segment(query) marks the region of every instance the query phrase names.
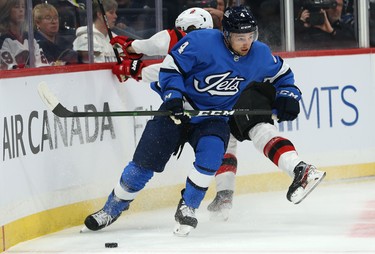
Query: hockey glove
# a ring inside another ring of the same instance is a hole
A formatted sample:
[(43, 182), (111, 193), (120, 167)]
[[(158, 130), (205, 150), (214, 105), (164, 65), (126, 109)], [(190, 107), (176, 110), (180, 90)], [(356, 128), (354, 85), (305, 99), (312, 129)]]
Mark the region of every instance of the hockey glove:
[(171, 111), (171, 117), (175, 124), (180, 125), (178, 124), (190, 122), (189, 121), (190, 119), (190, 116), (184, 112), (183, 105), (183, 99), (181, 98), (174, 98), (165, 101), (165, 105), (167, 110)]
[(141, 79), (141, 73), (142, 69), (144, 66), (143, 62), (140, 60), (123, 60), (121, 64), (117, 64), (113, 66), (112, 71), (112, 73), (116, 75), (120, 82), (124, 82), (130, 77), (138, 81)]
[(287, 89), (282, 89), (278, 91), (277, 92), (275, 101), (273, 104), (273, 114), (277, 115), (278, 121), (278, 122), (287, 121), (292, 121), (297, 118), (297, 117), (300, 112), (299, 99), (300, 101), (301, 95), (301, 94), (299, 90), (296, 86), (290, 86), (292, 87), (287, 87)]
[(125, 59), (137, 60), (143, 57), (143, 54), (132, 53), (128, 53), (127, 48), (132, 45), (131, 44), (135, 40), (126, 36), (116, 36), (110, 40), (110, 42), (114, 48), (120, 47), (122, 48), (122, 52), (120, 52), (120, 56)]

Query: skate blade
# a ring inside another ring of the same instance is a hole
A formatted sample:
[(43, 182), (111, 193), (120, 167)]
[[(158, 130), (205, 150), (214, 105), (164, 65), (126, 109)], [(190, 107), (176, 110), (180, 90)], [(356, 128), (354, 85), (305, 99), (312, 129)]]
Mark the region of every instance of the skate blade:
[(91, 231), (92, 230), (88, 229), (85, 225), (80, 231), (80, 233), (83, 233)]
[(175, 226), (174, 231), (174, 235), (181, 237), (185, 237), (189, 235), (190, 231), (194, 228), (192, 226), (186, 225), (182, 225), (178, 223)]
[(291, 201), (295, 204), (298, 204), (304, 200), (312, 191), (324, 178), (326, 176), (326, 172), (321, 172), (315, 179), (311, 180), (307, 186), (303, 189), (302, 187), (298, 188), (291, 197)]
[(217, 221), (215, 222), (223, 221), (227, 221), (229, 219), (229, 215), (230, 209), (226, 208), (224, 208), (219, 211), (211, 212), (209, 214), (209, 219), (212, 221)]

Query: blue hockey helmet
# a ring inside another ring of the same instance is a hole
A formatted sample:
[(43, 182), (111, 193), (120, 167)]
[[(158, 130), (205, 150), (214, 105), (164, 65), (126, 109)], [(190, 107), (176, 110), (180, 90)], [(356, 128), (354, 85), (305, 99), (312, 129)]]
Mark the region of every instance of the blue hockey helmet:
[(252, 12), (247, 7), (240, 5), (242, 6), (230, 7), (229, 7), (225, 10), (224, 15), (222, 21), (223, 31), (228, 34), (232, 32), (235, 33), (245, 33), (256, 32), (257, 34), (258, 29), (257, 22)]

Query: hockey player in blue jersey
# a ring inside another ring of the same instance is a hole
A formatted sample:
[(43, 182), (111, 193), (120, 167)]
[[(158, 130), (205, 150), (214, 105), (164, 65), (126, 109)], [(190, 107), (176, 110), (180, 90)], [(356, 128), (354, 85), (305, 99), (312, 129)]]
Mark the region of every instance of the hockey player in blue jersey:
[[(159, 92), (163, 96), (168, 109), (175, 113), (184, 120), (183, 110), (190, 107), (197, 109), (229, 109), (233, 108), (260, 109), (258, 108), (273, 110), (279, 121), (290, 121), (295, 119), (299, 113), (300, 90), (294, 84), (294, 76), (288, 65), (279, 57), (273, 56), (268, 46), (256, 40), (258, 34), (256, 22), (250, 11), (244, 7), (237, 7), (226, 10), (223, 21), (223, 33), (213, 30), (199, 31), (181, 39), (164, 61), (159, 77), (161, 86)], [(300, 203), (306, 196), (324, 177), (325, 173), (319, 171), (314, 167), (303, 162), (299, 157), (292, 143), (288, 140), (278, 135), (271, 116), (249, 116), (235, 116), (231, 122), (232, 130), (238, 140), (252, 140), (256, 148), (261, 151), (280, 168), (291, 176), (294, 180), (287, 193), (288, 200), (294, 203)], [(188, 177), (176, 215), (176, 221), (182, 225), (188, 225), (185, 214), (188, 209), (190, 214), (200, 205), (191, 201), (198, 191), (203, 196), (209, 185), (209, 181), (202, 183), (202, 178), (209, 178), (214, 170), (214, 163), (204, 169), (196, 161), (194, 170)], [(191, 118), (190, 123), (208, 120), (199, 118)], [(220, 136), (215, 132), (210, 134)], [(208, 209), (213, 211), (213, 205)]]
[[(222, 161), (229, 137), (228, 118), (222, 116), (190, 117), (183, 112), (186, 108), (218, 110), (231, 109), (244, 102), (250, 110), (259, 106), (272, 108), (280, 121), (292, 120), (296, 118), (299, 112), (300, 91), (294, 84), (293, 73), (281, 58), (273, 56), (266, 45), (257, 41), (257, 24), (251, 12), (246, 7), (233, 7), (226, 10), (223, 21), (224, 32), (210, 29), (191, 32), (179, 41), (163, 62), (159, 77), (160, 85), (155, 88), (165, 101), (159, 109), (171, 111), (172, 117), (159, 116), (148, 122), (132, 160), (125, 168), (118, 184), (109, 196), (104, 208), (86, 218), (85, 225), (91, 230), (99, 230), (111, 224), (127, 209), (138, 193), (152, 177), (155, 172), (162, 172), (171, 155), (187, 141), (195, 150), (195, 159), (192, 170), (189, 174), (175, 215), (176, 225), (174, 233), (183, 236), (189, 234), (190, 230), (196, 227), (198, 222), (195, 216), (195, 211), (199, 206), (204, 197), (210, 183)], [(306, 192), (305, 186), (309, 184), (315, 169), (305, 164), (300, 167), (294, 167), (288, 171), (294, 180), (288, 192), (288, 199), (296, 203), (303, 198)], [(246, 134), (255, 128), (257, 123), (272, 122), (269, 115), (254, 121), (241, 123), (241, 118), (231, 121), (243, 136), (257, 140), (258, 144), (263, 144), (262, 135), (267, 139), (273, 133), (264, 128), (254, 132), (261, 137)], [(241, 93), (248, 94), (250, 90), (253, 102), (239, 98)]]

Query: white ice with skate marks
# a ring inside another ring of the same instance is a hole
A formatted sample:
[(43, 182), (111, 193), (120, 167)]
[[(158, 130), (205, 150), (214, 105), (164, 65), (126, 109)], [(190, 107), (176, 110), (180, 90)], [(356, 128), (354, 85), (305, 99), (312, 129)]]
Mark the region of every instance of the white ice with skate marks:
[[(209, 214), (206, 208), (209, 202), (205, 201), (197, 211), (198, 225), (187, 237), (177, 237), (173, 233), (175, 207), (160, 210), (129, 215), (125, 212), (114, 224), (98, 232), (79, 233), (81, 226), (68, 229), (17, 245), (4, 253), (179, 253), (330, 253), (375, 253), (375, 178), (365, 178), (352, 181), (343, 181), (336, 183), (323, 182), (301, 203), (296, 205), (286, 200), (286, 191), (280, 192), (257, 193), (235, 196), (229, 220), (225, 222), (213, 222), (209, 220)], [(112, 249), (104, 248), (106, 242), (117, 242), (119, 247)]]

